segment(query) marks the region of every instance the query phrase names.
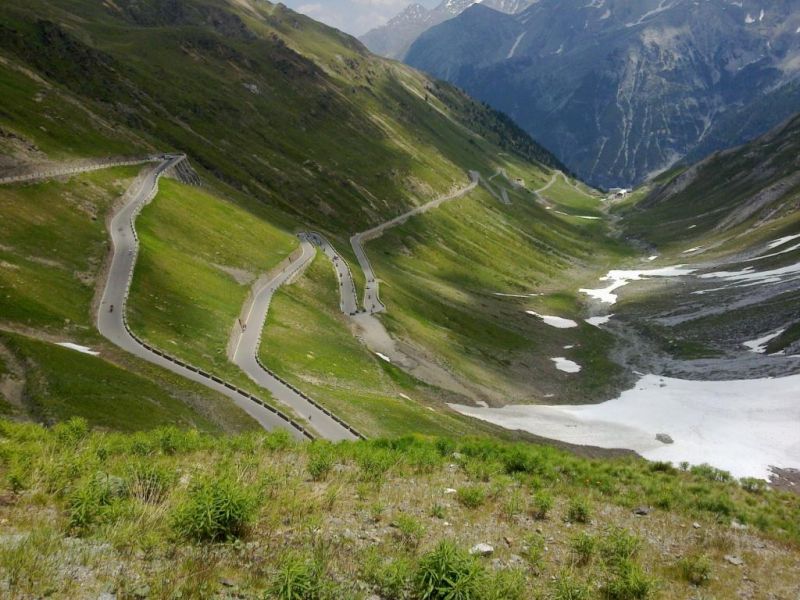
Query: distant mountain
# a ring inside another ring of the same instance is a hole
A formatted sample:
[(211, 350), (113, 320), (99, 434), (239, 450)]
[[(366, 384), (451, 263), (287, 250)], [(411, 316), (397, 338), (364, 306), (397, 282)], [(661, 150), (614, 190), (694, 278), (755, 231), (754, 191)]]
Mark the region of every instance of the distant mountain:
[(474, 4), (480, 4), (504, 13), (515, 14), (530, 6), (535, 0), (443, 0), (441, 4), (430, 10), (419, 4), (412, 4), (385, 25), (372, 30), (361, 36), (361, 41), (373, 52), (385, 57), (402, 60), (412, 44), (419, 36), (430, 28), (458, 15)]
[(405, 55), (407, 63), (460, 86), (470, 94), (509, 114), (580, 176), (599, 187), (632, 186), (690, 154), (696, 158), (763, 133), (800, 109), (800, 0), (705, 0), (539, 0), (517, 14), (506, 14), (478, 4), (423, 33)]

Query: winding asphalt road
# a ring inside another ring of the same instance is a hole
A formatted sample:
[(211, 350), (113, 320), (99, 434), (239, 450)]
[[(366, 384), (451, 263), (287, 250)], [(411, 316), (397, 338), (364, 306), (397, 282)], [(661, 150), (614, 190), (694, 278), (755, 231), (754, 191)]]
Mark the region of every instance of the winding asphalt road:
[(350, 316), (354, 316), (358, 311), (358, 306), (356, 289), (350, 268), (345, 260), (335, 249), (325, 237), (320, 234), (315, 232), (300, 234), (301, 239), (306, 239), (319, 248), (323, 253), (331, 262), (336, 272), (340, 290), (340, 308), (343, 314)]
[(205, 386), (228, 397), (266, 429), (285, 428), (297, 439), (308, 439), (311, 435), (283, 414), (262, 404), (260, 400), (212, 375), (177, 360), (135, 338), (128, 329), (125, 316), (125, 306), (137, 257), (139, 244), (134, 225), (135, 219), (139, 212), (154, 196), (157, 191), (159, 177), (167, 170), (185, 159), (183, 155), (168, 155), (143, 178), (133, 183), (138, 188), (129, 190), (129, 200), (113, 214), (109, 225), (113, 248), (113, 256), (97, 318), (97, 326), (102, 335), (127, 352)]
[(258, 385), (270, 391), (275, 399), (292, 408), (298, 414), (308, 419), (309, 425), (324, 438), (333, 441), (360, 439), (361, 435), (292, 385), (283, 380), (261, 363), (258, 357), (260, 343), (272, 297), (277, 289), (297, 275), (312, 261), (315, 255), (315, 249), (309, 239), (312, 234), (300, 234), (301, 255), (292, 260), (279, 272), (268, 280), (258, 283), (253, 291), (253, 298), (249, 309), (242, 319), (243, 329), (237, 326), (238, 338), (234, 341), (232, 358), (233, 362), (247, 374)]
[(411, 217), (421, 214), (446, 202), (460, 197), (474, 190), (480, 182), (481, 176), (477, 171), (470, 171), (470, 184), (447, 195), (440, 197), (389, 220), (369, 230), (355, 234), (351, 237), (350, 242), (360, 266), (365, 276), (366, 280), (363, 305), (366, 312), (370, 314), (385, 312), (386, 308), (380, 299), (379, 292), (379, 284), (364, 247), (365, 243), (382, 235), (386, 230), (406, 222)]

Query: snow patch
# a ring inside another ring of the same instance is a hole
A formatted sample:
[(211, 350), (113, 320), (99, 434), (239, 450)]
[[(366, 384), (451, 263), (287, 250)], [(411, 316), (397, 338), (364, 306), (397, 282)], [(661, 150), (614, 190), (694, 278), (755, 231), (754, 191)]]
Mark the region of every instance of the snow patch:
[(637, 281), (657, 277), (676, 277), (690, 274), (696, 271), (693, 269), (688, 269), (681, 265), (647, 270), (612, 270), (605, 276), (601, 278), (601, 281), (611, 281), (610, 285), (605, 288), (595, 289), (587, 289), (583, 288), (578, 290), (602, 302), (610, 304), (615, 304), (618, 298), (614, 291), (626, 285), (632, 281)]
[(536, 297), (542, 295), (539, 293), (516, 294), (504, 293), (493, 293), (494, 296), (502, 297), (519, 298), (529, 298)]
[(95, 356), (99, 356), (99, 352), (94, 351), (90, 348), (80, 345), (69, 342), (62, 343), (57, 343), (57, 345), (66, 348), (85, 354)]
[(768, 249), (774, 249), (785, 244), (794, 240), (800, 238), (800, 233), (795, 235), (791, 235), (782, 237), (772, 241), (768, 243)]
[[(597, 405), (565, 406), (509, 406), (499, 409), (488, 409), (451, 405), (458, 412), (500, 425), (512, 430), (519, 429), (569, 443), (614, 448), (629, 448), (649, 459), (677, 463), (684, 461), (694, 464), (707, 463), (730, 472), (737, 477), (769, 477), (771, 467), (800, 468), (800, 405), (797, 401), (797, 391), (800, 387), (800, 375), (776, 379), (761, 379), (730, 381), (693, 381), (646, 375), (641, 378), (634, 389), (625, 392), (616, 399)], [(655, 439), (657, 433), (666, 433), (675, 441), (667, 446)]]
[(557, 369), (564, 372), (572, 374), (578, 373), (583, 369), (580, 365), (570, 360), (563, 357), (558, 357), (550, 359), (555, 363)]
[(527, 30), (519, 35), (514, 43), (507, 56), (506, 59), (512, 59), (520, 43), (527, 33)]
[(392, 362), (390, 358), (386, 355), (380, 352), (376, 352), (375, 354), (381, 359), (388, 363), (390, 363)]
[(614, 315), (612, 313), (611, 315), (590, 317), (590, 318), (585, 319), (586, 323), (598, 327), (608, 323)]
[[(723, 271), (704, 274), (699, 276), (702, 279), (720, 279), (734, 284), (729, 287), (744, 287), (783, 282), (785, 276), (791, 276), (787, 279), (792, 280), (800, 276), (800, 262), (792, 265), (765, 271), (756, 271), (751, 267), (747, 267), (739, 271)], [(702, 294), (712, 290), (700, 290), (692, 293), (697, 294)]]
[(743, 342), (744, 346), (749, 348), (751, 352), (764, 354), (770, 341), (778, 337), (784, 333), (787, 329), (781, 329), (776, 332), (769, 334), (757, 339)]
[(534, 311), (528, 310), (526, 313), (541, 319), (548, 325), (560, 329), (565, 329), (578, 327), (578, 323), (570, 319), (566, 319), (561, 317), (545, 315), (540, 314)]

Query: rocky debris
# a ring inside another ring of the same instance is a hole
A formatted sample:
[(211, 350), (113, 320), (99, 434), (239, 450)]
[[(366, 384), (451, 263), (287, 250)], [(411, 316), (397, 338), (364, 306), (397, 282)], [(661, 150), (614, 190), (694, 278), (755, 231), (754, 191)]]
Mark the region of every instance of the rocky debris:
[(494, 547), (487, 543), (480, 543), (473, 546), (470, 550), (470, 554), (484, 557), (492, 555), (494, 552)]
[(656, 439), (656, 440), (664, 444), (673, 444), (674, 442), (673, 438), (669, 435), (664, 433), (659, 433), (655, 435)]
[(444, 491), (445, 496), (446, 495), (450, 495), (458, 493), (456, 492), (458, 491), (452, 488), (447, 488)]
[(636, 508), (633, 511), (634, 515), (641, 516), (645, 516), (649, 515), (651, 511), (650, 507), (641, 506)]
[(740, 566), (744, 565), (744, 561), (741, 557), (734, 555), (725, 555), (724, 558), (727, 562), (731, 564), (736, 566)]
[(697, 522), (693, 522), (692, 527), (695, 529), (700, 529), (701, 525)]

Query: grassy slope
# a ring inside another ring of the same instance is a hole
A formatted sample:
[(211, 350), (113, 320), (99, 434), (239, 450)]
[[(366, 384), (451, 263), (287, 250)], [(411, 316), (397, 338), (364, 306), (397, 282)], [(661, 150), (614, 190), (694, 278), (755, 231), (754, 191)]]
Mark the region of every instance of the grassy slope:
[(128, 308), (131, 327), (152, 343), (196, 365), (235, 381), (238, 385), (258, 390), (247, 377), (227, 360), (226, 350), (231, 330), (250, 291), (250, 285), (239, 283), (220, 267), (239, 269), (255, 277), (272, 269), (291, 253), (297, 242), (293, 237), (268, 223), (265, 208), (251, 203), (252, 212), (241, 206), (224, 200), (210, 192), (171, 181), (162, 181), (159, 193), (152, 203), (142, 211), (137, 223), (142, 246), (134, 277)]
[[(47, 408), (34, 416), (51, 419), (82, 415), (99, 425), (129, 429), (133, 427), (153, 427), (163, 422), (195, 423), (205, 428), (211, 427), (209, 419), (225, 432), (251, 429), (250, 419), (223, 397), (125, 355), (104, 341), (95, 330), (91, 304), (100, 270), (108, 249), (105, 216), (139, 170), (125, 167), (84, 174), (64, 180), (0, 187), (0, 237), (3, 241), (0, 247), (0, 326), (37, 336), (85, 344), (102, 351), (103, 359), (95, 359), (20, 338), (17, 343), (20, 353), (35, 356), (33, 371), (43, 383), (54, 377), (63, 391), (56, 393), (55, 388), (44, 384), (32, 391), (32, 401)], [(167, 408), (137, 414), (130, 392), (137, 389), (146, 390)], [(111, 415), (95, 410), (103, 396), (124, 398), (126, 410)], [(92, 381), (86, 374), (91, 365), (108, 376)], [(47, 389), (53, 393), (52, 407), (47, 399)], [(128, 412), (137, 418), (127, 421), (125, 416)], [(76, 364), (76, 370), (69, 369), (69, 360)]]
[[(770, 188), (785, 178), (796, 175), (800, 150), (800, 118), (796, 118), (759, 139), (738, 149), (715, 155), (692, 169), (667, 173), (652, 184), (650, 191), (618, 208), (625, 232), (657, 246), (665, 261), (671, 264), (691, 262), (719, 262), (727, 272), (748, 269), (763, 271), (794, 265), (800, 260), (800, 251), (785, 252), (773, 257), (747, 262), (741, 258), (770, 254), (788, 248), (792, 243), (770, 251), (766, 244), (779, 238), (800, 233), (800, 213), (796, 209), (800, 196), (800, 185), (785, 185), (765, 205), (735, 221), (726, 220), (744, 207), (757, 204)], [(800, 300), (800, 290), (783, 289), (747, 305), (732, 306), (723, 313), (696, 318), (674, 327), (649, 328), (648, 334), (653, 336), (664, 349), (679, 358), (715, 357), (732, 350), (741, 350), (741, 342), (781, 328), (792, 327), (800, 318), (797, 307)], [(656, 293), (632, 296), (620, 304), (621, 310), (669, 312), (674, 307), (675, 297)], [(724, 290), (717, 294), (703, 297), (711, 305), (744, 299), (745, 293), (729, 297)], [(770, 346), (770, 352), (778, 352), (797, 338), (790, 333)], [(703, 248), (701, 253), (686, 255), (685, 249)], [(680, 183), (682, 178), (691, 177), (687, 184)]]
[(423, 434), (462, 433), (476, 430), (436, 403), (428, 408), (435, 393), (371, 353), (352, 335), (347, 321), (339, 309), (339, 294), (334, 272), (327, 258), (319, 255), (297, 282), (279, 291), (273, 299), (260, 351), (261, 358), (269, 367), (294, 383), (361, 431), (370, 436), (403, 434), (411, 431)]
[[(241, 598), (296, 598), (276, 586), (283, 581), (322, 587), (314, 597), (364, 599), (374, 592), (385, 598), (421, 598), (414, 583), (430, 551), (444, 538), (465, 551), (480, 541), (494, 546), (492, 557), (471, 559), (481, 587), (466, 597), (503, 600), (585, 598), (784, 597), (791, 597), (799, 584), (800, 496), (731, 483), (724, 474), (705, 467), (684, 472), (631, 459), (591, 461), (546, 448), (473, 440), (406, 440), (296, 446), (279, 434), (216, 438), (164, 429), (146, 435), (90, 434), (76, 421), (49, 430), (1, 422), (0, 511), (10, 541), (0, 547), (0, 585), (14, 597), (93, 598), (107, 590), (120, 596), (203, 597), (234, 593)], [(219, 535), (230, 534), (229, 543), (210, 543), (191, 531), (205, 522)], [(231, 520), (207, 520), (214, 506), (217, 497)], [(648, 516), (634, 517), (631, 510), (643, 504), (654, 507)], [(745, 566), (730, 565), (725, 556), (740, 556)], [(66, 575), (79, 567), (81, 579)], [(749, 528), (731, 528), (733, 520)], [(458, 580), (464, 566), (452, 572)]]
[(136, 167), (111, 169), (82, 175), (68, 180), (0, 187), (0, 240), (0, 255), (4, 268), (0, 270), (0, 313), (2, 320), (45, 330), (72, 330), (78, 337), (93, 324), (90, 309), (96, 277), (107, 252), (107, 235), (105, 229), (105, 216), (113, 203), (123, 193), (138, 171)]
[[(585, 323), (576, 329), (555, 329), (525, 313), (525, 309), (580, 320), (583, 311), (577, 292), (583, 271), (600, 261), (614, 261), (628, 251), (606, 238), (603, 223), (567, 218), (542, 209), (526, 192), (512, 192), (512, 206), (504, 206), (482, 189), (465, 198), (456, 200), (390, 231), (368, 245), (378, 275), (384, 283), (380, 293), (389, 310), (383, 320), (395, 334), (421, 344), (443, 358), (460, 375), (491, 389), (502, 403), (536, 400), (557, 392), (559, 401), (586, 401), (613, 389), (618, 371), (604, 356), (603, 346), (611, 342), (607, 335)], [(558, 373), (549, 357), (567, 356), (581, 361), (585, 369), (578, 376)], [(545, 293), (541, 298), (520, 299), (494, 296), (498, 293)], [(576, 345), (574, 351), (563, 350), (564, 345)]]
[[(500, 165), (537, 183), (546, 181), (550, 175), (520, 157), (552, 159), (505, 119), (453, 90), (405, 67), (370, 56), (357, 42), (280, 6), (200, 0), (181, 6), (122, 2), (101, 6), (79, 0), (58, 3), (36, 0), (28, 7), (4, 7), (0, 53), (6, 55), (8, 77), (22, 77), (12, 67), (23, 63), (46, 77), (55, 93), (76, 95), (97, 117), (120, 125), (115, 136), (134, 140), (129, 147), (185, 150), (207, 179), (225, 186), (225, 194), (258, 219), (266, 219), (290, 230), (300, 221), (328, 233), (351, 260), (348, 235), (463, 183), (470, 167), (492, 174)], [(206, 239), (168, 225), (148, 231), (148, 211), (160, 218), (159, 200), (143, 214), (145, 249), (135, 283), (132, 320), (135, 328), (160, 345), (248, 384), (224, 364), (223, 343), (243, 290), (199, 261)], [(43, 117), (38, 103), (27, 99), (2, 125), (46, 150), (47, 142), (34, 127)], [(96, 140), (97, 148), (119, 149), (117, 141)], [(87, 78), (75, 78), (75, 68), (85, 69)], [(30, 84), (23, 97), (46, 84)], [(201, 298), (197, 283), (213, 295)], [(272, 207), (270, 212), (258, 210), (259, 203)], [(58, 26), (35, 19), (52, 18)], [(154, 290), (164, 283), (167, 294)], [(172, 224), (184, 219), (172, 214)]]
[(195, 411), (179, 397), (172, 396), (165, 388), (141, 375), (126, 370), (109, 362), (103, 358), (86, 355), (45, 342), (37, 341), (17, 335), (3, 334), (0, 340), (25, 366), (25, 381), (24, 399), (30, 415), (38, 421), (53, 424), (76, 416), (87, 419), (95, 426), (121, 431), (135, 431), (170, 425), (217, 432), (221, 429), (214, 423)]

